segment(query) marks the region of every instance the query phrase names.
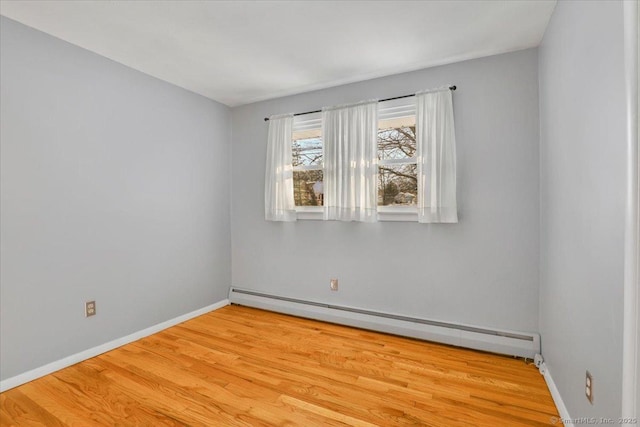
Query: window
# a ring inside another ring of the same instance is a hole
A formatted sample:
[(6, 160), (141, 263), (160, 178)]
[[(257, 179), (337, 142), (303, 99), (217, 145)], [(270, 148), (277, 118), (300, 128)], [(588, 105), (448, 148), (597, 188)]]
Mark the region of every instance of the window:
[(296, 207), (313, 206), (322, 206), (324, 201), (323, 178), (323, 151), (321, 133), (321, 119), (320, 112), (302, 116), (298, 116), (294, 119), (292, 147), (292, 158), (294, 185), (294, 199)]
[[(269, 126), (265, 179), (265, 219), (275, 221), (292, 221), (296, 219), (319, 219), (368, 222), (383, 221), (417, 221), (421, 223), (458, 223), (456, 185), (456, 148), (452, 90), (456, 87), (440, 87), (384, 102), (369, 101), (323, 109), (322, 114), (302, 113), (273, 116)], [(336, 147), (325, 144), (335, 140)], [(325, 128), (329, 135), (321, 135)]]
[[(414, 97), (379, 103), (378, 146), (378, 211), (380, 220), (417, 220), (417, 171), (415, 127), (416, 123)], [(294, 186), (294, 199), (299, 219), (322, 219), (322, 208), (324, 199), (323, 178), (323, 153), (321, 129), (321, 113), (314, 113), (295, 117), (293, 126), (292, 155)]]
[(378, 206), (413, 207), (417, 206), (417, 178), (416, 137), (415, 128), (416, 124), (415, 109), (412, 98), (408, 98), (410, 104), (407, 104), (407, 99), (402, 99), (380, 103), (379, 108), (378, 141)]

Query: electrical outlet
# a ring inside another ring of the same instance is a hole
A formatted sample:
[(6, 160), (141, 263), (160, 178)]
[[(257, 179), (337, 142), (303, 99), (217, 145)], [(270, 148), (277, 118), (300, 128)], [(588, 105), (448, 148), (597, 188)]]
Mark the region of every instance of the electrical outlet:
[(338, 279), (331, 279), (330, 282), (330, 289), (333, 291), (338, 291)]
[(593, 378), (589, 371), (586, 371), (585, 384), (585, 394), (589, 402), (593, 405)]
[(85, 302), (85, 317), (95, 316), (96, 312), (96, 302), (94, 301), (89, 301)]

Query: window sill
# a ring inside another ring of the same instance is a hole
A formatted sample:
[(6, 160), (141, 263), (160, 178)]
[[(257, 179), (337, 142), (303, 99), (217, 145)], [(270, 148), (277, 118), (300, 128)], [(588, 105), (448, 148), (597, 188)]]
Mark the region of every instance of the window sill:
[[(378, 208), (378, 221), (385, 222), (417, 222), (418, 218), (417, 213), (417, 209), (413, 207), (403, 207), (385, 206)], [(296, 207), (298, 221), (299, 220), (323, 220), (323, 207), (307, 206), (305, 207)]]
[(313, 206), (306, 206), (304, 207), (296, 207), (297, 217), (298, 220), (323, 220), (323, 208), (318, 206), (319, 207)]

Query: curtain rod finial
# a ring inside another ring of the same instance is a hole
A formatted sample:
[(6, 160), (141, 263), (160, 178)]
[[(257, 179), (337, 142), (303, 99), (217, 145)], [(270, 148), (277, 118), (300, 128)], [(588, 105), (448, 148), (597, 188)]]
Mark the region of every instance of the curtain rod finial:
[(457, 89), (456, 85), (453, 85), (449, 87), (449, 89), (455, 91)]

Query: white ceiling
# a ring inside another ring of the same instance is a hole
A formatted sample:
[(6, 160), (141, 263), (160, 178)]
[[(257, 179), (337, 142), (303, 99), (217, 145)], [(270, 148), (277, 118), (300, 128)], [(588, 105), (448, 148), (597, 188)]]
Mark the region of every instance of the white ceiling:
[(1, 0), (0, 14), (158, 78), (232, 106), (453, 62), (537, 46), (541, 40), (555, 4), (555, 0), (387, 1), (86, 1), (65, 0), (25, 1)]

